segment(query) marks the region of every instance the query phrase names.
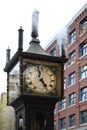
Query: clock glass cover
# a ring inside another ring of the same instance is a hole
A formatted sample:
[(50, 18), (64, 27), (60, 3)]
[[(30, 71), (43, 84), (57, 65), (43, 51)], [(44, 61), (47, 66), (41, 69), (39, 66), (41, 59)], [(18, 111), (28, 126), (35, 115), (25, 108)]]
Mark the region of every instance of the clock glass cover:
[(8, 87), (9, 92), (8, 93), (9, 99), (9, 103), (16, 99), (19, 95), (20, 91), (19, 93), (20, 89), (19, 88), (19, 62), (18, 62), (9, 73), (9, 78), (8, 82), (9, 86), (8, 84), (9, 89)]
[(46, 94), (51, 95), (55, 95), (56, 93), (56, 67), (46, 65), (36, 64), (27, 64), (24, 70), (23, 76), (24, 80), (24, 89), (25, 93), (37, 94), (48, 95)]

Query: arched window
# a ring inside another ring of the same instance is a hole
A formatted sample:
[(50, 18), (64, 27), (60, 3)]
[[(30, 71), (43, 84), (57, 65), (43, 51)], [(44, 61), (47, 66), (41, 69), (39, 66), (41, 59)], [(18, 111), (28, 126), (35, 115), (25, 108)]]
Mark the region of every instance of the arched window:
[(22, 115), (19, 115), (18, 126), (18, 130), (23, 130), (23, 119)]

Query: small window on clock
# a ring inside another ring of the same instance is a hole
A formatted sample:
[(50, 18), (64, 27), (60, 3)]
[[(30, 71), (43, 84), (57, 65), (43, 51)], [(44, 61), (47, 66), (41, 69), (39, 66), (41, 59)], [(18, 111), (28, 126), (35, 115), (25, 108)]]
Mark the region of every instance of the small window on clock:
[(56, 56), (56, 48), (54, 47), (50, 52), (50, 53), (52, 56)]

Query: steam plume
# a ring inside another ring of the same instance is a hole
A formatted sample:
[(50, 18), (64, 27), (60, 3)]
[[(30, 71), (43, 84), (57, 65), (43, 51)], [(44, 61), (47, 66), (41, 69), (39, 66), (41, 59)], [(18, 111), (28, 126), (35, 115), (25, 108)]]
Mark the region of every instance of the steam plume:
[(67, 48), (66, 50), (66, 46), (67, 38), (66, 40), (67, 34), (67, 29), (66, 28), (62, 30), (57, 36), (57, 43), (59, 47), (59, 54), (62, 55), (62, 47), (64, 50), (66, 55)]

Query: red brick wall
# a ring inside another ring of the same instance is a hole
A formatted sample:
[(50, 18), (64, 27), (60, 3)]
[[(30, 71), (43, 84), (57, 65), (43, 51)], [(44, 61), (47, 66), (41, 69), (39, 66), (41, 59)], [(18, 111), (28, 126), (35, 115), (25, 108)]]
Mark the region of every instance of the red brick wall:
[[(79, 58), (79, 46), (86, 38), (87, 40), (87, 32), (81, 36), (80, 35), (79, 27), (79, 23), (86, 15), (87, 17), (87, 9), (86, 9), (72, 22), (73, 23), (69, 25), (67, 31), (67, 36), (75, 27), (76, 31), (76, 42), (72, 43), (74, 44), (68, 45), (68, 41), (67, 44), (67, 55), (66, 53), (67, 57), (74, 49), (76, 52), (76, 63), (69, 67), (67, 62), (66, 65), (66, 69), (64, 75), (66, 78), (66, 82), (67, 88), (64, 92), (64, 96), (66, 97), (66, 109), (62, 111), (58, 111), (58, 102), (56, 105), (56, 113), (54, 115), (54, 119), (56, 122), (56, 130), (59, 130), (59, 119), (64, 118), (62, 117), (66, 117), (66, 130), (67, 130), (69, 126), (68, 127), (69, 123), (68, 125), (69, 120), (68, 119), (69, 115), (74, 114), (75, 112), (76, 116), (76, 126), (78, 127), (80, 126), (79, 121), (79, 117), (80, 119), (79, 115), (80, 111), (87, 109), (87, 101), (81, 102), (78, 100), (80, 99), (79, 96), (79, 92), (80, 88), (81, 88), (87, 85), (87, 78), (83, 80), (80, 81), (79, 78), (79, 67), (83, 66), (83, 65), (87, 64), (87, 60), (82, 60), (81, 58), (78, 65), (78, 62), (77, 62)], [(76, 81), (75, 85), (74, 85), (71, 87), (68, 86), (68, 75), (72, 72), (75, 71), (76, 73)], [(73, 92), (76, 92), (76, 104), (74, 106), (70, 107), (68, 105), (68, 95)], [(55, 48), (56, 46), (57, 52), (57, 57), (58, 55), (58, 45), (57, 40), (55, 41), (48, 47), (46, 51), (50, 53), (50, 52), (54, 46)], [(87, 59), (87, 55), (86, 54), (84, 58)]]

